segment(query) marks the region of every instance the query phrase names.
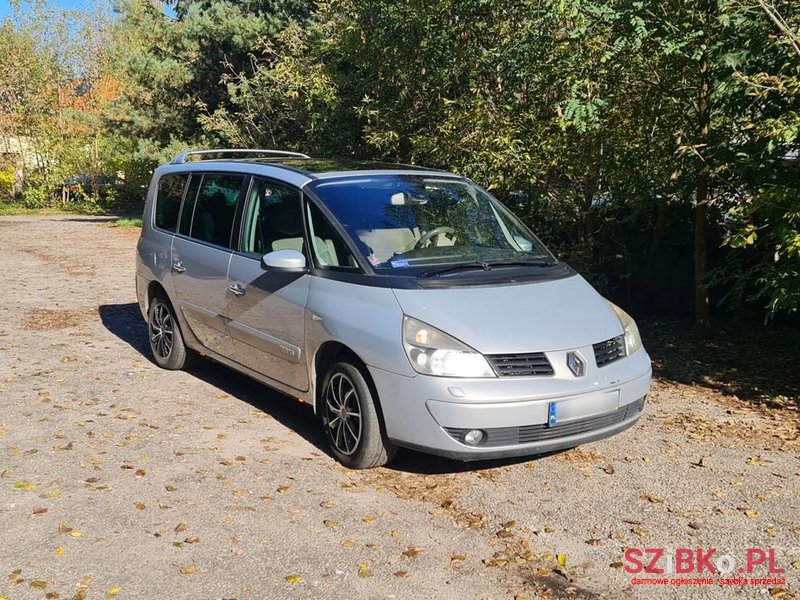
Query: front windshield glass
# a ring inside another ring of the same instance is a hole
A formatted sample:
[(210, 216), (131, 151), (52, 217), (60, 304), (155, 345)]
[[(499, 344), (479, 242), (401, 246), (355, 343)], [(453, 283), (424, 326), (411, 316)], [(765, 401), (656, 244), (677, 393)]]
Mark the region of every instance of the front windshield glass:
[(514, 216), (486, 192), (464, 179), (432, 175), (371, 175), (331, 180), (318, 180), (309, 186), (333, 213), (355, 242), (359, 250), (378, 272), (405, 275), (431, 275), (464, 267), (488, 270), (510, 266), (544, 266), (557, 262), (544, 245)]

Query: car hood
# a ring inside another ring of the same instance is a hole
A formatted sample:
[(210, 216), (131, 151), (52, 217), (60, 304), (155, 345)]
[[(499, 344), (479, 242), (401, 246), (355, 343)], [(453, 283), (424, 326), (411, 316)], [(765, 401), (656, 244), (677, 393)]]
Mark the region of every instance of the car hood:
[(405, 314), (432, 325), (484, 354), (517, 353), (563, 350), (590, 345), (624, 333), (620, 322), (605, 300), (579, 274), (566, 278), (534, 283), (478, 287), (470, 286), (439, 289), (395, 289), (394, 292)]

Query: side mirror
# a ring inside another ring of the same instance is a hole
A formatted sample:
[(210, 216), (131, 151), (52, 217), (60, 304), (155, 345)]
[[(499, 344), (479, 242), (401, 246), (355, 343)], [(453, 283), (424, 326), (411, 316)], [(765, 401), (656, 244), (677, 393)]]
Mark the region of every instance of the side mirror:
[(265, 254), (262, 258), (262, 267), (266, 269), (290, 272), (298, 272), (305, 271), (306, 267), (306, 257), (300, 252), (293, 249), (282, 249)]

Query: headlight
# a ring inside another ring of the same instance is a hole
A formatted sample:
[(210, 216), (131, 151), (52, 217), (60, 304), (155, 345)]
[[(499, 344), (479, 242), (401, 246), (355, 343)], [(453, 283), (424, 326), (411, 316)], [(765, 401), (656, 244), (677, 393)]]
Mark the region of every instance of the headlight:
[(642, 347), (642, 342), (638, 328), (634, 320), (623, 310), (611, 302), (607, 302), (616, 314), (623, 328), (626, 351), (627, 356), (631, 355)]
[(403, 347), (415, 371), (426, 375), (475, 378), (496, 376), (484, 356), (443, 332), (427, 324), (410, 317), (404, 317), (403, 328)]

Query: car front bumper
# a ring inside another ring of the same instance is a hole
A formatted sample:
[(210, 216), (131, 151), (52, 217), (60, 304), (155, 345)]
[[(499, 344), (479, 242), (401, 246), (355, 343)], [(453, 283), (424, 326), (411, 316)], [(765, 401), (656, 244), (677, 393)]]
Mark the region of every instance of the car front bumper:
[[(430, 453), (465, 460), (475, 460), (541, 454), (575, 446), (614, 435), (633, 425), (642, 415), (651, 380), (650, 359), (643, 349), (632, 355), (600, 368), (592, 366), (586, 375), (578, 378), (557, 369), (554, 377), (505, 377), (478, 379), (446, 378), (420, 375), (409, 377), (369, 367), (377, 390), (388, 436), (396, 444)], [(484, 438), (478, 446), (470, 446), (464, 442), (464, 434), (473, 429), (484, 431)]]

